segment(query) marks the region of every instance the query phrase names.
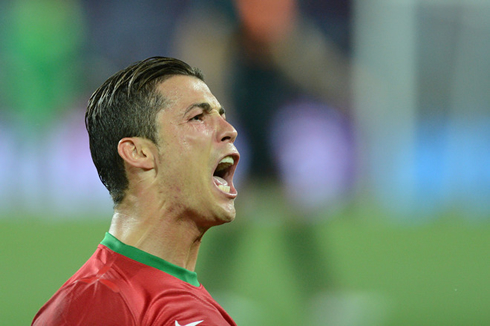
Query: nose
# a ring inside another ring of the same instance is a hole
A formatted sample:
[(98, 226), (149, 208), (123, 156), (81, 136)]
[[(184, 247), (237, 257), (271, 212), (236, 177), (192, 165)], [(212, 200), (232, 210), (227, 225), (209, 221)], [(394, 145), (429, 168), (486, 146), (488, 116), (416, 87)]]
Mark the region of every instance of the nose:
[(234, 143), (238, 134), (237, 130), (226, 120), (223, 118), (221, 118), (220, 128), (221, 130), (220, 137), (220, 141), (224, 142), (227, 141), (233, 143)]

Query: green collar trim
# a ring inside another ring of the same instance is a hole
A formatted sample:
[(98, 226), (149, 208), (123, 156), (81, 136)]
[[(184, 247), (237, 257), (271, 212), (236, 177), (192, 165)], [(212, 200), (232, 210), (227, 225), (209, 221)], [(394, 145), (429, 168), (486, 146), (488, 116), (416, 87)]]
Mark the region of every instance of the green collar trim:
[(125, 244), (106, 231), (105, 236), (101, 243), (102, 244), (115, 252), (141, 263), (158, 269), (196, 287), (201, 286), (197, 278), (197, 274), (184, 268), (168, 262), (158, 257), (141, 250), (135, 247)]

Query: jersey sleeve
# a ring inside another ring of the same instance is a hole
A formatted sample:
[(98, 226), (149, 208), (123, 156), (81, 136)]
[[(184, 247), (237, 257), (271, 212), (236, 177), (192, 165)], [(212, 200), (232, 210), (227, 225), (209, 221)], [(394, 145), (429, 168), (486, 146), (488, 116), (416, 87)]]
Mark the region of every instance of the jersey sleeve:
[(44, 305), (35, 317), (31, 326), (80, 326), (84, 325), (99, 326), (131, 326), (136, 325), (135, 319), (124, 298), (114, 285), (103, 280), (97, 280), (90, 283), (79, 281), (61, 289)]

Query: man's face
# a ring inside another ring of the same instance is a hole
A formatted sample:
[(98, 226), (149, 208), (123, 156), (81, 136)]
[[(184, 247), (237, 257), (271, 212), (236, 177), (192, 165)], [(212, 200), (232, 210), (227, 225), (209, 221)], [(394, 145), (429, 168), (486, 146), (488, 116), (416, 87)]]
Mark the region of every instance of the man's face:
[(235, 218), (234, 200), (238, 193), (233, 185), (233, 176), (239, 157), (238, 151), (233, 144), (238, 133), (225, 119), (224, 111), (205, 83), (194, 77), (177, 75), (169, 78), (159, 85), (158, 89), (168, 101), (166, 107), (157, 114), (158, 145), (159, 149), (157, 169), (159, 196), (163, 201), (164, 206), (172, 210), (179, 210), (183, 214), (190, 214), (203, 228), (231, 221)]

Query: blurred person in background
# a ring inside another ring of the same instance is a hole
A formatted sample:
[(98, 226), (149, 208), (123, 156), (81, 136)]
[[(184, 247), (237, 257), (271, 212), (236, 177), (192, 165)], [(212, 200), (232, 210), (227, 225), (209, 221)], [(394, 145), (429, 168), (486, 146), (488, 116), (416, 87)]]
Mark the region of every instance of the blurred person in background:
[[(340, 45), (325, 37), (320, 28), (300, 10), (300, 3), (294, 0), (235, 0), (233, 8), (219, 2), (207, 6), (200, 4), (183, 19), (177, 31), (176, 53), (193, 64), (201, 67), (206, 74), (208, 82), (225, 105), (234, 109), (232, 118), (241, 130), (242, 163), (246, 171), (238, 177), (245, 187), (244, 210), (261, 222), (273, 220), (280, 216), (286, 250), (304, 301), (309, 303), (314, 297), (330, 290), (333, 282), (323, 251), (315, 241), (315, 227), (318, 221), (324, 219), (327, 211), (340, 207), (347, 198), (353, 182), (354, 166), (354, 147), (350, 119), (350, 62), (347, 51)], [(227, 262), (222, 268), (228, 268), (243, 232), (236, 230), (236, 234), (220, 234), (223, 238), (218, 245), (219, 261)], [(215, 281), (216, 286), (226, 288), (231, 280), (220, 275)], [(331, 7), (348, 11), (348, 3), (333, 1)], [(236, 15), (236, 23), (226, 12)], [(231, 259), (221, 259), (226, 252)]]
[(38, 213), (47, 207), (50, 201), (51, 182), (57, 174), (57, 161), (53, 160), (48, 145), (52, 136), (52, 132), (63, 122), (80, 93), (80, 84), (84, 81), (81, 67), (85, 37), (84, 21), (79, 2), (75, 1), (45, 0), (33, 1), (18, 0), (5, 2), (2, 7), (2, 24), (0, 32), (1, 64), (0, 86), (1, 124), (8, 125), (8, 129), (1, 127), (0, 138), (7, 148), (12, 147), (16, 150), (5, 151), (0, 160), (0, 168), (4, 171), (16, 170), (16, 174), (6, 173), (0, 187), (9, 188), (3, 193), (0, 188), (0, 213), (10, 209), (18, 212), (24, 210)]
[(198, 281), (195, 269), (199, 249), (203, 235), (209, 228), (233, 221), (235, 217), (234, 201), (237, 195), (233, 182), (233, 176), (240, 156), (234, 144), (238, 132), (226, 120), (224, 110), (204, 82), (200, 71), (179, 60), (165, 57), (154, 57), (134, 64), (110, 77), (90, 98), (85, 120), (89, 137), (92, 157), (102, 182), (109, 191), (114, 203), (114, 212), (109, 230), (94, 254), (54, 295), (41, 309), (34, 318), (33, 325), (198, 325), (237, 325)]

